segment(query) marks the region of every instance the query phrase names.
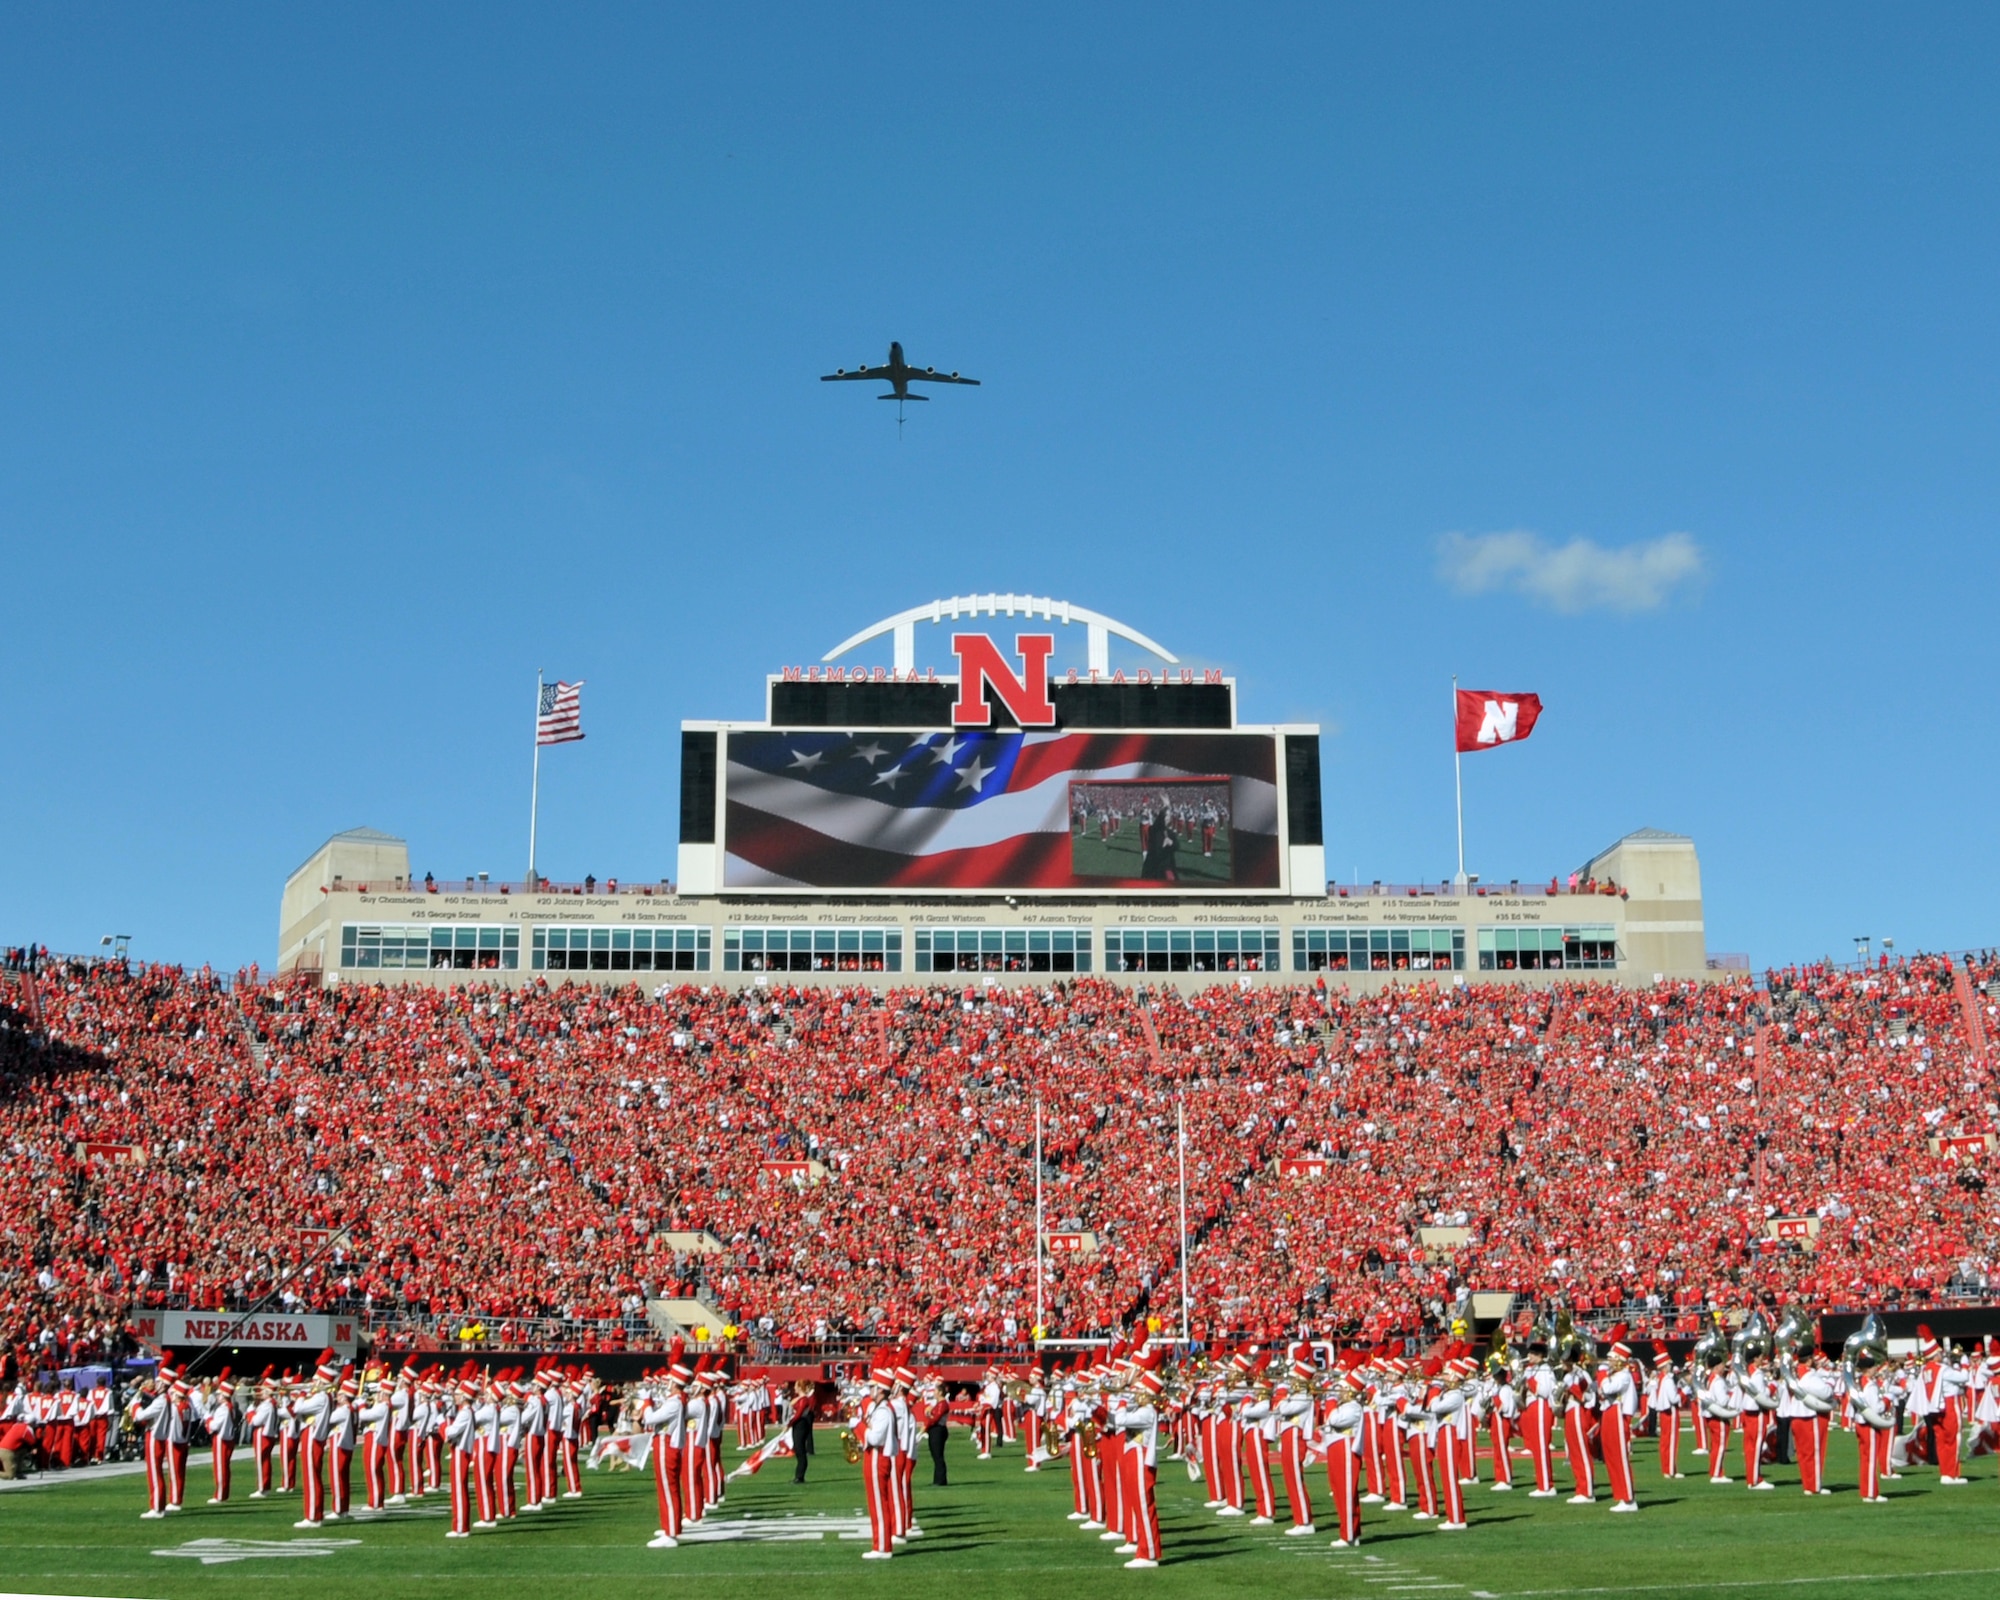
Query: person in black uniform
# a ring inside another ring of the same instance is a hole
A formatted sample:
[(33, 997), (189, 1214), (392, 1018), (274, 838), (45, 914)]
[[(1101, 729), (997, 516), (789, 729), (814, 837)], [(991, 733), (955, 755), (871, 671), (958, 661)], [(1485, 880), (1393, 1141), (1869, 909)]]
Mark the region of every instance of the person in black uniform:
[(1150, 823), (1140, 874), (1141, 878), (1168, 881), (1177, 881), (1177, 837), (1170, 829), (1170, 820), (1167, 808), (1163, 804)]
[(795, 1387), (789, 1421), (791, 1444), (795, 1465), (794, 1483), (806, 1482), (808, 1458), (813, 1454), (813, 1421), (817, 1408), (816, 1387), (810, 1379), (801, 1379)]
[(948, 1433), (949, 1408), (942, 1385), (935, 1385), (926, 1392), (924, 1410), (919, 1417), (933, 1463), (933, 1486), (948, 1486), (945, 1450)]

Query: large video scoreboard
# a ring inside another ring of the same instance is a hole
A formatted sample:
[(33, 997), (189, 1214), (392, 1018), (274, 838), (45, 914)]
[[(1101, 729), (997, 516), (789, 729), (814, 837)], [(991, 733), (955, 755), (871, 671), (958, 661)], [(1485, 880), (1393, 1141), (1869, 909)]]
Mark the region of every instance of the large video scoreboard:
[(1216, 673), (1167, 668), (1112, 670), (1094, 639), (1090, 665), (1060, 670), (1051, 665), (1052, 634), (1001, 639), (957, 632), (951, 641), (961, 672), (943, 677), (900, 658), (895, 668), (791, 668), (768, 679), (766, 721), (683, 723), (681, 862), (682, 891), (764, 894), (1320, 894), (1323, 887), (1317, 727), (1238, 727), (1234, 683)]

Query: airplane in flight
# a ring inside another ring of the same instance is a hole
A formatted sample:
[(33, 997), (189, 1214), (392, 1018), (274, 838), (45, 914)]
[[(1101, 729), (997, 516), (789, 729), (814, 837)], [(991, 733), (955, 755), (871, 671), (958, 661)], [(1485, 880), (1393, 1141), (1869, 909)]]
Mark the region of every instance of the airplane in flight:
[(909, 391), (911, 383), (940, 383), (979, 386), (979, 380), (961, 376), (958, 372), (940, 373), (933, 367), (917, 368), (907, 363), (900, 342), (891, 342), (887, 364), (873, 367), (863, 365), (851, 372), (843, 368), (830, 375), (823, 375), (821, 381), (877, 380), (892, 384), (891, 392), (877, 395), (877, 399), (898, 401), (899, 407), (899, 426), (902, 418), (902, 403), (910, 401), (928, 402), (930, 396)]

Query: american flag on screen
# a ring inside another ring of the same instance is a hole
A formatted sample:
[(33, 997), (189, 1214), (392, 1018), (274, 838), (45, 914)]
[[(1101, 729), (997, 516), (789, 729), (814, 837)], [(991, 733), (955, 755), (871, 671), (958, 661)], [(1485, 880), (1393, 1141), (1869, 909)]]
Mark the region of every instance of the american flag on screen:
[(580, 727), (580, 691), (583, 679), (574, 684), (559, 682), (540, 686), (536, 738), (537, 745), (550, 745), (580, 740), (585, 737)]
[(1071, 784), (1095, 780), (1228, 778), (1237, 887), (1278, 887), (1278, 802), (1274, 742), (1267, 736), (1218, 733), (1063, 733), (959, 731), (918, 734), (809, 731), (732, 732), (727, 747), (724, 883), (729, 888), (800, 887), (1100, 888), (1112, 880), (1080, 880), (1072, 870)]

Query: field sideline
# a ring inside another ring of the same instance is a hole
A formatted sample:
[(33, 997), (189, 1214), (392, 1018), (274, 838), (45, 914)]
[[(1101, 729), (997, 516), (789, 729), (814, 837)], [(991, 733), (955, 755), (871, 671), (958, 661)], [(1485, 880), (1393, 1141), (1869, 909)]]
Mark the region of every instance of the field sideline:
[[(296, 1497), (206, 1508), (207, 1472), (191, 1474), (188, 1509), (163, 1523), (143, 1522), (144, 1480), (137, 1475), (0, 1493), (0, 1590), (114, 1596), (390, 1597), (414, 1592), (491, 1600), (576, 1594), (637, 1595), (769, 1580), (790, 1595), (1076, 1596), (1080, 1587), (1176, 1597), (1236, 1593), (1317, 1599), (1480, 1600), (1485, 1596), (1629, 1595), (1737, 1600), (1903, 1596), (1963, 1600), (2000, 1594), (2000, 1487), (1987, 1457), (1970, 1486), (1945, 1489), (1927, 1472), (1887, 1485), (1890, 1505), (1858, 1504), (1851, 1439), (1834, 1434), (1830, 1498), (1802, 1498), (1792, 1469), (1774, 1469), (1775, 1492), (1657, 1479), (1649, 1444), (1640, 1453), (1641, 1516), (1469, 1489), (1470, 1532), (1451, 1536), (1369, 1506), (1361, 1552), (1333, 1552), (1325, 1534), (1301, 1539), (1214, 1518), (1178, 1462), (1162, 1467), (1160, 1496), (1167, 1563), (1154, 1573), (1127, 1573), (1107, 1545), (1070, 1524), (1067, 1471), (1024, 1475), (1018, 1448), (976, 1463), (964, 1433), (953, 1434), (950, 1489), (930, 1489), (928, 1459), (919, 1461), (917, 1512), (926, 1533), (891, 1563), (862, 1563), (860, 1543), (809, 1530), (803, 1538), (694, 1545), (660, 1553), (643, 1548), (655, 1525), (649, 1476), (588, 1474), (585, 1497), (462, 1543), (447, 1543), (438, 1500), (383, 1522), (331, 1523), (318, 1536), (293, 1531)], [(721, 1517), (730, 1523), (859, 1517), (860, 1479), (825, 1440), (804, 1490), (791, 1484), (789, 1462), (734, 1484)], [(347, 1541), (318, 1556), (263, 1556), (204, 1564), (198, 1554), (232, 1555), (227, 1541), (266, 1541), (280, 1548), (315, 1539)]]

